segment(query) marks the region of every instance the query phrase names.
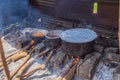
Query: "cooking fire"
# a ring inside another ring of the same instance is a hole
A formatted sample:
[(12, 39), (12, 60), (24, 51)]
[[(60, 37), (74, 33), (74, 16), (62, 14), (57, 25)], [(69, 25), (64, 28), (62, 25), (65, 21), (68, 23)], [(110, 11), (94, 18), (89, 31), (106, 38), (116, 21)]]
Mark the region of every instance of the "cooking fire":
[[(7, 54), (6, 60), (10, 71), (10, 75), (11, 79), (16, 80), (79, 80), (90, 79), (95, 80), (101, 76), (105, 72), (109, 72), (108, 69), (104, 70), (104, 68), (108, 68), (110, 67), (106, 65), (106, 63), (111, 65), (111, 66), (116, 64), (116, 68), (113, 69), (117, 69), (117, 65), (118, 65), (117, 61), (119, 61), (118, 52), (118, 48), (112, 47), (104, 47), (104, 45), (98, 40), (100, 40), (96, 32), (90, 29), (81, 28), (77, 28), (64, 30), (53, 30), (49, 31), (44, 29), (28, 28), (25, 28), (25, 29), (20, 31), (17, 35), (20, 35), (18, 36), (12, 34), (14, 33), (9, 33), (9, 35), (6, 35), (2, 38), (4, 49), (6, 49), (5, 53)], [(3, 72), (3, 68), (2, 63), (0, 63), (1, 71), (1, 78), (3, 79), (7, 79)], [(108, 78), (113, 75), (106, 74)], [(111, 62), (110, 63), (106, 61), (103, 60), (107, 60)], [(100, 71), (98, 70), (101, 69)], [(112, 68), (111, 71), (112, 73)]]
[(60, 0), (20, 0), (12, 1), (10, 0), (0, 1), (0, 80), (120, 80), (120, 49), (120, 38), (118, 24), (118, 20), (119, 4), (119, 0)]

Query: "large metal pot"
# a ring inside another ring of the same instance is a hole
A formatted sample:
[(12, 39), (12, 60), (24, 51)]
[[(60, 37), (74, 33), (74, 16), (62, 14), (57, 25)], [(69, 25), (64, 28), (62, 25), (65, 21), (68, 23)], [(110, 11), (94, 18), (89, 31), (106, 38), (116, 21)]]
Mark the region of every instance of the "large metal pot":
[(67, 54), (70, 54), (74, 56), (83, 56), (93, 51), (94, 41), (97, 37), (97, 34), (93, 31), (89, 29), (79, 28), (75, 28), (77, 29), (72, 29), (64, 31), (60, 36), (62, 40), (62, 47), (63, 51)]

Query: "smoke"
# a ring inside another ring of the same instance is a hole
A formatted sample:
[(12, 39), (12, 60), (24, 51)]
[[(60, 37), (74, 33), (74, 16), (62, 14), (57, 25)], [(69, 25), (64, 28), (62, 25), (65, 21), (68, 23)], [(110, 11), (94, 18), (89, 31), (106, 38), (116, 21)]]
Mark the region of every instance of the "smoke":
[(5, 28), (5, 26), (7, 26), (11, 24), (15, 24), (14, 23), (22, 21), (28, 14), (29, 5), (28, 4), (28, 0), (0, 0), (0, 30)]

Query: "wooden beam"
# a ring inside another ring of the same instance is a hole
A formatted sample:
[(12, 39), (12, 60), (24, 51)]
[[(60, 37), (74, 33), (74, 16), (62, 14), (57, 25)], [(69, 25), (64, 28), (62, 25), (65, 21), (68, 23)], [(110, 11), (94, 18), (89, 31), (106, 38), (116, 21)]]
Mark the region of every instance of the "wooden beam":
[(119, 29), (118, 33), (119, 45), (119, 55), (120, 53), (120, 0), (119, 1), (119, 15), (118, 22), (119, 20), (118, 24), (119, 22), (118, 27), (118, 31)]
[(4, 52), (2, 44), (1, 37), (0, 38), (0, 56), (3, 66), (3, 68), (7, 77), (7, 80), (10, 80), (10, 74), (7, 63), (6, 61)]

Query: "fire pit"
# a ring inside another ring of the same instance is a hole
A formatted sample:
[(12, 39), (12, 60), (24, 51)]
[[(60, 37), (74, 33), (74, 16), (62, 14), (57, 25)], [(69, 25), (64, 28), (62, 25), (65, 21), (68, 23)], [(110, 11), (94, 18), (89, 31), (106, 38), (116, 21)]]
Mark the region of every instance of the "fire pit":
[[(95, 40), (97, 38), (97, 34), (92, 30), (83, 28), (78, 28), (74, 29), (69, 29), (65, 31), (57, 30), (53, 30), (48, 32), (45, 36), (45, 40), (44, 40), (40, 43), (39, 43), (34, 40), (33, 40), (27, 45), (26, 43), (25, 47), (22, 48), (18, 50), (17, 48), (16, 51), (10, 51), (13, 49), (7, 44), (6, 43), (6, 38), (3, 38), (3, 43), (6, 51), (6, 60), (9, 66), (10, 70), (11, 73), (15, 73), (10, 77), (14, 80), (22, 79), (27, 80), (52, 80), (87, 80), (85, 79), (92, 80), (103, 80), (99, 76), (103, 77), (106, 80), (107, 78), (110, 80), (115, 80), (117, 79), (112, 79), (111, 75), (108, 74), (113, 73), (112, 70), (108, 70), (111, 68), (108, 67), (112, 67), (111, 69), (116, 66), (118, 68), (113, 68), (117, 70), (115, 71), (119, 71), (119, 65), (117, 66), (116, 64), (116, 63), (119, 64), (119, 56), (116, 53), (118, 52), (118, 48), (103, 48), (105, 47), (97, 43), (94, 45), (94, 41), (96, 42), (98, 40)], [(32, 33), (33, 32), (37, 33), (36, 32), (39, 30), (33, 29), (25, 29), (21, 32), (27, 33), (26, 32)], [(4, 79), (6, 76), (3, 77), (0, 75), (0, 79)], [(23, 36), (22, 40), (24, 41), (23, 38), (28, 38), (22, 35), (21, 33), (21, 36)], [(2, 63), (0, 63), (0, 68), (2, 69)], [(3, 71), (1, 70), (1, 74), (4, 75)], [(17, 41), (18, 38), (19, 37), (15, 37)], [(94, 47), (94, 51), (91, 53), (91, 52), (93, 49)], [(45, 75), (47, 74), (51, 74), (47, 76), (45, 76)], [(106, 74), (105, 76), (100, 73)], [(37, 79), (36, 76), (40, 77)], [(39, 40), (41, 39), (37, 38), (35, 38)], [(106, 75), (108, 76), (106, 79)], [(106, 43), (103, 41), (102, 41), (102, 42)], [(116, 73), (115, 73), (115, 74), (119, 75)], [(36, 45), (34, 44), (37, 43)], [(115, 63), (113, 63), (114, 62), (115, 60)], [(119, 79), (120, 79), (120, 78), (116, 78)]]
[(77, 29), (72, 29), (64, 31), (61, 35), (62, 36), (60, 36), (63, 41), (62, 42), (62, 48), (65, 53), (70, 54), (75, 56), (79, 56), (77, 55), (82, 56), (86, 54), (89, 53), (93, 50), (94, 42), (94, 41), (97, 37), (96, 31), (95, 33), (93, 30), (81, 28), (75, 28)]

